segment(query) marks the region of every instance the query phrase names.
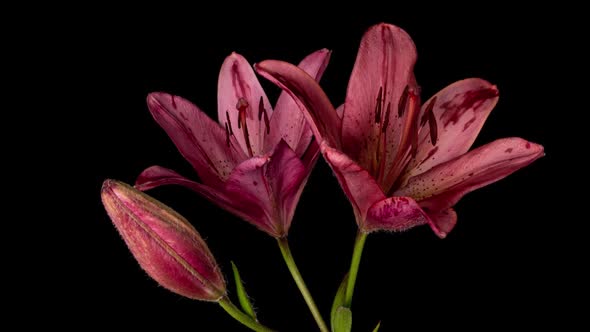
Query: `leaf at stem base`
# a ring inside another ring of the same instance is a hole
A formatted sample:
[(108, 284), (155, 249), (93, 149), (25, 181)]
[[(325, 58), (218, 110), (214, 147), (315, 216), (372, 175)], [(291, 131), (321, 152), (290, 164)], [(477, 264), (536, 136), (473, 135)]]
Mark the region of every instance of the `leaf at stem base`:
[(246, 292), (238, 270), (236, 266), (232, 260), (231, 263), (235, 282), (236, 286), (236, 290), (239, 302), (241, 307), (246, 314), (252, 318), (257, 321), (256, 314), (251, 303), (249, 298)]
[(331, 321), (330, 321), (332, 328), (332, 332), (335, 332), (335, 320), (336, 314), (338, 309), (343, 306), (345, 299), (347, 285), (348, 279), (348, 274), (346, 274), (338, 289), (338, 290), (335, 296), (331, 310), (331, 318), (330, 316)]

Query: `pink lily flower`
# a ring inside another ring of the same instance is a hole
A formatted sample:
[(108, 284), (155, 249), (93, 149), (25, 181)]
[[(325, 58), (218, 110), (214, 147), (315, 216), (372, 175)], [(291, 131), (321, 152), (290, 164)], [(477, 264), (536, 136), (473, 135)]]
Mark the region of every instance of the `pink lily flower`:
[[(287, 94), (282, 93), (273, 109), (252, 68), (245, 58), (233, 52), (224, 62), (221, 68), (218, 83), (218, 123), (211, 119), (196, 106), (183, 98), (159, 92), (150, 94), (147, 98), (148, 107), (155, 120), (167, 133), (182, 154), (192, 165), (201, 181), (192, 181), (169, 169), (158, 166), (152, 166), (141, 173), (136, 182), (136, 187), (141, 190), (147, 190), (161, 185), (176, 184), (188, 187), (223, 208), (242, 218), (275, 238), (282, 238), (287, 235), (299, 197), (319, 154), (319, 148), (304, 117), (293, 100)], [(330, 52), (324, 49), (308, 55), (298, 66), (318, 81), (329, 62)]]
[(135, 258), (148, 275), (165, 288), (180, 295), (193, 299), (218, 302), (226, 295), (226, 285), (220, 269), (206, 244), (199, 234), (186, 219), (165, 205), (128, 185), (114, 180), (105, 180), (101, 192), (102, 202), (109, 216)]
[(387, 24), (379, 24), (370, 28), (363, 37), (348, 87), (345, 103), (336, 111), (319, 85), (311, 77), (292, 65), (281, 61), (268, 60), (255, 65), (257, 71), (293, 96), (306, 116), (316, 138), (320, 142), (322, 154), (331, 167), (352, 204), (360, 232), (367, 233), (378, 230), (401, 231), (427, 222), (439, 237), (443, 238), (455, 227), (457, 216), (453, 207), (465, 194), (501, 179), (544, 155), (542, 146), (517, 138), (503, 138), (469, 151), (487, 117), (498, 101), (498, 89), (483, 79), (471, 78), (452, 83), (422, 104), (413, 69), (417, 57), (414, 43), (408, 34), (398, 27)]

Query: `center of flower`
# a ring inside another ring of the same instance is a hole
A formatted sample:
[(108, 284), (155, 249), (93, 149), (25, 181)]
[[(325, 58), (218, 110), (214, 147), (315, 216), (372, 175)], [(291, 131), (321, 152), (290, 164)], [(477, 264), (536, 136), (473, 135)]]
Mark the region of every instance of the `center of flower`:
[[(391, 101), (386, 100), (387, 93), (381, 86), (377, 94), (375, 109), (376, 144), (373, 145), (373, 156), (370, 171), (386, 193), (393, 191), (400, 175), (408, 165), (411, 159), (416, 157), (420, 140), (420, 134), (427, 122), (431, 145), (436, 146), (438, 131), (436, 119), (433, 111), (436, 101), (436, 96), (427, 104), (420, 118), (421, 107), (418, 87), (412, 87), (408, 85), (405, 88), (398, 101), (397, 123), (396, 127), (401, 131), (396, 135), (400, 135), (396, 151), (388, 150), (387, 141), (387, 135), (397, 134), (388, 129), (391, 115)], [(388, 153), (395, 153), (394, 158), (387, 160)]]
[(244, 98), (240, 97), (236, 105), (236, 109), (238, 110), (238, 129), (242, 129), (242, 131), (246, 147), (248, 151), (249, 156), (251, 157), (253, 156), (253, 152), (250, 141), (249, 136), (247, 124), (247, 111), (249, 107), (248, 101)]
[[(254, 153), (250, 140), (247, 121), (247, 112), (250, 106), (248, 102), (245, 98), (241, 97), (237, 100), (236, 108), (238, 111), (238, 129), (241, 129), (245, 146), (250, 157), (253, 157)], [(263, 98), (261, 95), (258, 110), (258, 121), (262, 121), (264, 118), (265, 128), (265, 134), (270, 134), (270, 123), (268, 115), (263, 102)], [(229, 147), (231, 143), (231, 136), (235, 136), (234, 135), (229, 114), (226, 110), (226, 120), (225, 124), (226, 138), (226, 145)]]

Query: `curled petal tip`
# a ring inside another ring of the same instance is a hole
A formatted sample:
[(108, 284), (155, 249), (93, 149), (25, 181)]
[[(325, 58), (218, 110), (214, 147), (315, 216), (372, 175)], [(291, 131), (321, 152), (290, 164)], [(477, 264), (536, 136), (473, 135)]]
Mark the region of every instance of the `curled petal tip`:
[(241, 54), (236, 52), (237, 51), (232, 51), (228, 57), (227, 55), (227, 59), (244, 59), (244, 58)]

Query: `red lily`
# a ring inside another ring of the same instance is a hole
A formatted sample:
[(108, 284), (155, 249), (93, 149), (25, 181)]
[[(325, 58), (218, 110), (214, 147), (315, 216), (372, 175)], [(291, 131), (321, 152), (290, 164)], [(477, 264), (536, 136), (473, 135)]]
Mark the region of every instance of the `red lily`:
[[(141, 173), (136, 182), (136, 187), (142, 191), (162, 185), (177, 184), (190, 188), (218, 205), (249, 222), (273, 237), (281, 238), (286, 236), (301, 192), (317, 159), (319, 148), (317, 143), (312, 141), (312, 133), (303, 116), (292, 99), (285, 93), (281, 94), (273, 110), (252, 68), (245, 58), (233, 52), (226, 59), (221, 67), (218, 84), (218, 123), (212, 120), (196, 106), (183, 98), (163, 93), (151, 93), (147, 99), (149, 109), (154, 118), (167, 133), (184, 157), (190, 162), (200, 178), (200, 182), (192, 181), (171, 170), (158, 166), (152, 166)], [(324, 49), (307, 56), (300, 64), (300, 68), (319, 81), (329, 60), (330, 52)]]
[(348, 87), (342, 117), (334, 108), (318, 84), (304, 72), (285, 62), (268, 60), (256, 65), (256, 70), (293, 96), (305, 114), (317, 140), (321, 143), (321, 151), (335, 173), (342, 187), (352, 204), (360, 231), (366, 233), (377, 230), (399, 231), (418, 225), (428, 223), (439, 237), (444, 238), (456, 224), (457, 216), (452, 207), (467, 193), (501, 179), (544, 155), (542, 146), (517, 138), (504, 138), (470, 151), (471, 146), (498, 98), (498, 89), (486, 81), (474, 78), (459, 81), (448, 86), (422, 104), (420, 98), (420, 91), (413, 73), (416, 56), (415, 46), (409, 35), (397, 26), (380, 24), (369, 29), (363, 37)]

